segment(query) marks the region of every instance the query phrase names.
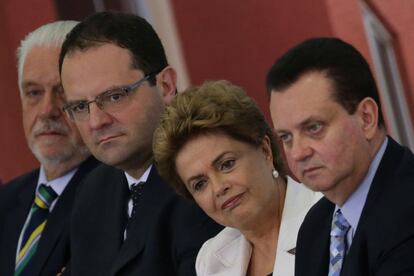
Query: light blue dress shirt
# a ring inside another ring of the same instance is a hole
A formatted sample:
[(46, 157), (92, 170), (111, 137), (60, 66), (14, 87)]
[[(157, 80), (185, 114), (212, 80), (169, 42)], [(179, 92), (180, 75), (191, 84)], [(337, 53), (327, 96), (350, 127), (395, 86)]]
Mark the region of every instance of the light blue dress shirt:
[(369, 191), (373, 180), (388, 143), (388, 138), (386, 137), (371, 164), (367, 173), (367, 174), (362, 182), (359, 186), (351, 195), (342, 206), (336, 206), (334, 215), (338, 209), (341, 209), (342, 214), (351, 226), (347, 234), (348, 251), (351, 246), (353, 238), (355, 234), (359, 221)]

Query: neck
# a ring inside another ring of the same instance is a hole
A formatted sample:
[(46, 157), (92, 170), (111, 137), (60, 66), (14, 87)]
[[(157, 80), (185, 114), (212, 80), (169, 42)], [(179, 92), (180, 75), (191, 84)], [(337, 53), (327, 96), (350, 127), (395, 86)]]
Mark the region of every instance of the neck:
[(369, 147), (365, 154), (361, 154), (361, 158), (366, 158), (363, 168), (361, 165), (358, 169), (359, 170), (354, 173), (353, 177), (348, 180), (347, 183), (339, 183), (338, 188), (330, 192), (324, 193), (327, 199), (328, 199), (336, 205), (341, 207), (348, 199), (358, 188), (361, 184), (365, 177), (366, 177), (370, 167), (381, 146), (384, 141), (386, 135), (384, 131), (380, 131), (377, 135), (368, 142)]
[(132, 168), (130, 168), (124, 169), (124, 171), (136, 179), (140, 178), (152, 163), (153, 162), (152, 158), (141, 164), (139, 166), (135, 166)]
[(60, 177), (64, 175), (78, 166), (85, 160), (89, 157), (87, 156), (80, 156), (77, 158), (73, 158), (64, 162), (62, 162), (57, 164), (52, 162), (53, 163), (44, 163), (42, 164), (44, 167), (47, 180), (50, 181)]
[(273, 269), (274, 262), (276, 255), (276, 251), (278, 240), (280, 225), (283, 209), (286, 191), (286, 182), (280, 177), (276, 179), (277, 195), (276, 199), (273, 199), (274, 204), (268, 210), (265, 214), (256, 220), (255, 219), (254, 228), (247, 231), (242, 231), (243, 234), (252, 246), (252, 254), (249, 269), (249, 275), (254, 275), (253, 271), (261, 270), (269, 274)]

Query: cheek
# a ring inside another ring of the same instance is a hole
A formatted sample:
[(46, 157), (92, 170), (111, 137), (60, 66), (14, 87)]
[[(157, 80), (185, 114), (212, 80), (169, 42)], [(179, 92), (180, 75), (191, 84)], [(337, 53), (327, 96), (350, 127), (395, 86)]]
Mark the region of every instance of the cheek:
[(29, 136), (31, 133), (36, 122), (37, 118), (37, 116), (32, 112), (23, 110), (23, 126), (26, 136)]
[(87, 143), (92, 140), (92, 133), (89, 127), (88, 126), (87, 122), (76, 125), (76, 128), (79, 134), (80, 138), (81, 139), (86, 143)]
[(215, 210), (213, 201), (211, 197), (206, 190), (205, 192), (204, 190), (203, 194), (193, 195), (194, 198), (196, 202), (200, 207), (206, 213), (210, 216), (214, 216), (214, 212)]
[(292, 157), (289, 151), (290, 150), (284, 149), (285, 154), (283, 158), (284, 158), (284, 160), (287, 164), (289, 168), (292, 172), (296, 172), (294, 171), (298, 168), (297, 167), (295, 160)]
[[(355, 146), (356, 142), (355, 138), (352, 132), (344, 128), (344, 131), (340, 131), (336, 132), (329, 140), (325, 140), (324, 142), (320, 144), (320, 147), (318, 151), (325, 164), (332, 167), (342, 167), (347, 165), (347, 163), (351, 161), (350, 158), (352, 159), (353, 147)], [(344, 137), (348, 137), (345, 140)]]

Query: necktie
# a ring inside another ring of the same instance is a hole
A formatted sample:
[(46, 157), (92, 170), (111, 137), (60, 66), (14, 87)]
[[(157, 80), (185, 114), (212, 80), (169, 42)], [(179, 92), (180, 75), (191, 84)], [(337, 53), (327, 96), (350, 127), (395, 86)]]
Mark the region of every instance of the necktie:
[(139, 199), (142, 193), (144, 182), (138, 182), (140, 183), (136, 183), (132, 184), (130, 190), (132, 202), (132, 209), (131, 214), (129, 217), (126, 228), (125, 238), (127, 237), (129, 228), (135, 215), (137, 208)]
[(133, 204), (133, 206), (130, 218), (133, 218), (136, 212), (137, 207), (140, 196), (141, 196), (144, 184), (144, 182), (139, 182), (141, 183), (135, 183), (132, 185), (131, 186), (131, 197)]
[(328, 276), (340, 276), (343, 261), (346, 254), (347, 247), (346, 242), (346, 235), (350, 227), (349, 223), (346, 220), (339, 209), (335, 214), (332, 223), (331, 231), (330, 256), (329, 272)]
[(20, 250), (17, 257), (14, 276), (27, 275), (32, 275), (31, 269), (33, 256), (34, 256), (43, 230), (46, 224), (50, 206), (57, 196), (57, 194), (51, 187), (41, 184), (38, 189), (35, 199), (30, 211), (30, 218), (22, 237)]

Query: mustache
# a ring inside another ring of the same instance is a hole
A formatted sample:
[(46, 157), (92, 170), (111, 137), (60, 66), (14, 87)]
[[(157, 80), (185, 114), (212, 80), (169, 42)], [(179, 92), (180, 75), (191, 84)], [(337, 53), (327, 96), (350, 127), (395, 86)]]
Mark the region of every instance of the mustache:
[(54, 120), (48, 119), (44, 119), (42, 120), (38, 120), (35, 125), (34, 128), (33, 132), (35, 136), (39, 135), (46, 132), (54, 132), (65, 135), (69, 133), (69, 128), (61, 122)]

